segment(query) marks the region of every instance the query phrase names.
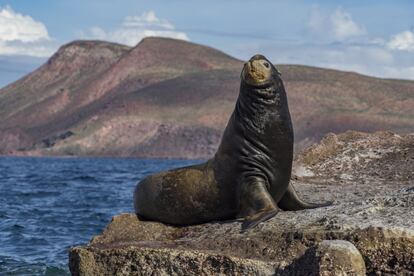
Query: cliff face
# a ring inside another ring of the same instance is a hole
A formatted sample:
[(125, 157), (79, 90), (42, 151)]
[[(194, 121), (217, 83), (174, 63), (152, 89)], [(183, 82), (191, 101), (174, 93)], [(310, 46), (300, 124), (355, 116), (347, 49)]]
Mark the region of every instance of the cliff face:
[[(100, 41), (76, 41), (63, 46), (41, 67), (20, 80), (0, 90), (0, 154), (35, 155), (102, 155), (183, 158), (209, 158), (217, 147), (223, 130), (233, 109), (238, 94), (242, 62), (214, 49), (184, 41), (162, 38), (145, 38), (134, 48)], [(340, 132), (350, 129), (368, 131), (387, 129), (402, 133), (414, 132), (414, 93), (414, 81), (376, 79), (352, 73), (293, 65), (279, 65), (286, 88), (295, 131), (296, 145), (298, 149), (320, 139), (327, 132)]]
[(98, 274), (119, 275), (209, 275), (213, 274), (286, 275), (380, 275), (388, 274), (411, 275), (414, 271), (414, 172), (414, 135), (401, 136), (388, 132), (370, 134), (353, 132), (338, 135), (330, 134), (319, 144), (312, 146), (295, 160), (295, 172), (292, 181), (302, 197), (310, 201), (334, 200), (334, 204), (328, 207), (292, 212), (280, 212), (270, 220), (245, 233), (240, 233), (241, 221), (216, 222), (186, 227), (172, 227), (157, 222), (141, 221), (133, 214), (122, 214), (115, 217), (102, 234), (94, 237), (88, 245), (70, 249), (69, 267), (74, 275), (94, 275)]

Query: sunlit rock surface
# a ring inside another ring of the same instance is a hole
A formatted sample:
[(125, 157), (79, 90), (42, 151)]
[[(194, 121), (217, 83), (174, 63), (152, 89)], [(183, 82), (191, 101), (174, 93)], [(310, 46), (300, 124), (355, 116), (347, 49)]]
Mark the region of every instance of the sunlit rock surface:
[(388, 132), (370, 134), (349, 132), (339, 135), (328, 135), (321, 143), (310, 148), (300, 155), (295, 162), (293, 182), (302, 197), (311, 201), (334, 200), (334, 205), (323, 208), (291, 212), (279, 212), (275, 217), (246, 233), (240, 233), (241, 221), (218, 222), (186, 227), (174, 227), (155, 222), (140, 221), (134, 214), (123, 214), (116, 216), (101, 235), (94, 237), (88, 245), (71, 248), (69, 266), (74, 275), (203, 275), (220, 274), (265, 275), (344, 275), (387, 274), (409, 275), (414, 273), (414, 185), (413, 181), (414, 155), (414, 135), (399, 136)]

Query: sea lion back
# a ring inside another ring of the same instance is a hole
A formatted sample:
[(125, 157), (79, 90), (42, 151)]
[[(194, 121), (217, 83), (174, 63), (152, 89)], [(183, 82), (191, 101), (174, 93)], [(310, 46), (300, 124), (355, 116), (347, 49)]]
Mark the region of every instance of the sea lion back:
[(209, 161), (203, 164), (176, 169), (148, 176), (138, 183), (135, 189), (134, 196), (134, 205), (136, 213), (143, 218), (160, 221), (171, 224), (178, 225), (182, 225), (195, 224), (217, 219), (220, 219), (220, 210), (222, 203), (219, 189), (214, 178), (214, 172)]

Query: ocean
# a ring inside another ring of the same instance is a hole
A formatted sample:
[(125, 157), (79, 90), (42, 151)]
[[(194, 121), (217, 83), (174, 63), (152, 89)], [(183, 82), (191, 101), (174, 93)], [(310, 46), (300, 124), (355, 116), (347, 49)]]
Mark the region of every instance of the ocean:
[(68, 249), (72, 246), (85, 244), (95, 235), (101, 233), (114, 215), (125, 212), (133, 212), (133, 191), (136, 183), (145, 176), (160, 171), (202, 162), (198, 160), (150, 160), (119, 158), (43, 158), (21, 157), (0, 157), (0, 275), (70, 275), (68, 267)]

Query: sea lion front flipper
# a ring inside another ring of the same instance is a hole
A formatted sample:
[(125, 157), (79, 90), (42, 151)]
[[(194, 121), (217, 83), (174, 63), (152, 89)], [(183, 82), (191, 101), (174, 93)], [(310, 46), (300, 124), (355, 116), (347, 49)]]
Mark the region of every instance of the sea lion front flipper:
[(274, 210), (270, 210), (266, 212), (260, 212), (253, 216), (245, 219), (243, 223), (242, 222), (241, 232), (244, 232), (258, 225), (259, 223), (264, 222), (276, 215), (278, 212), (278, 210), (276, 209)]
[(242, 225), (242, 232), (254, 227), (260, 223), (265, 221), (277, 214), (278, 210), (277, 206), (271, 196), (268, 192), (265, 180), (260, 177), (255, 176), (247, 178), (241, 186), (240, 199), (240, 211), (239, 216), (246, 218)]
[(293, 185), (290, 183), (288, 186), (288, 188), (285, 193), (281, 199), (277, 204), (279, 208), (285, 211), (294, 211), (306, 209), (310, 209), (332, 205), (332, 202), (330, 201), (322, 203), (309, 203), (304, 201), (300, 199)]

